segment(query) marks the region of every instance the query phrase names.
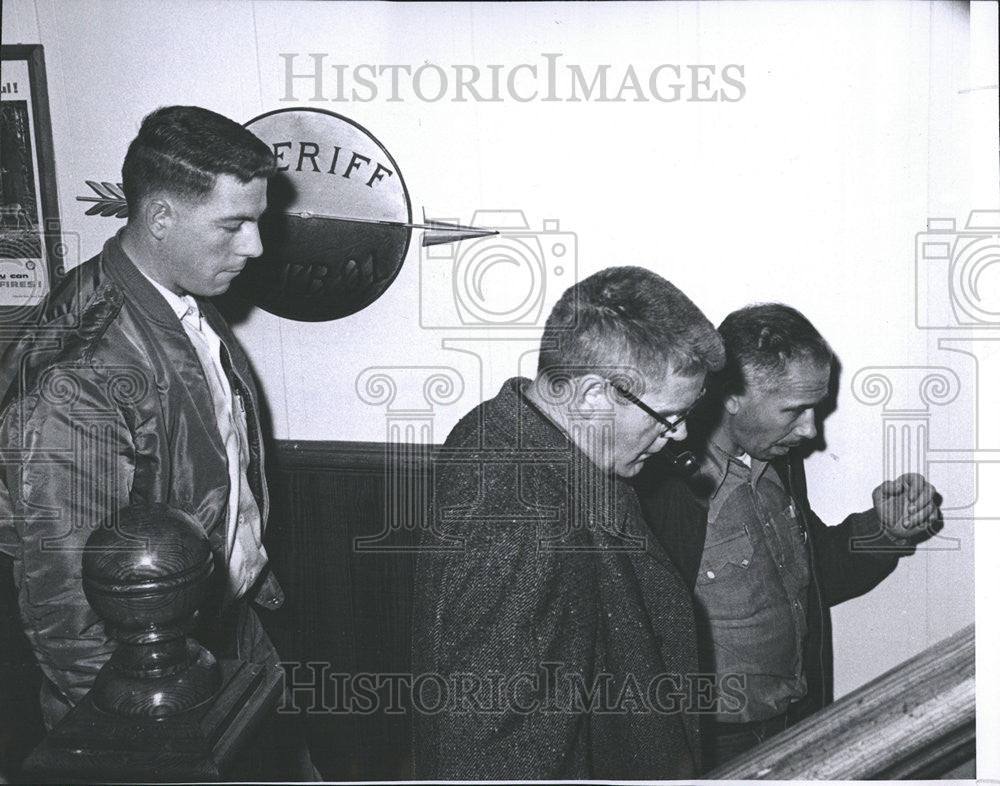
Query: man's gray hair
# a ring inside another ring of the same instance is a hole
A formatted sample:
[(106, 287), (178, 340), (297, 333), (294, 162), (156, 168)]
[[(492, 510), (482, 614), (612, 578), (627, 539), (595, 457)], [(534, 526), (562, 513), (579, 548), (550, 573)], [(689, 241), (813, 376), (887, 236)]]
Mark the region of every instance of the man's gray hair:
[(638, 372), (640, 379), (661, 380), (669, 373), (684, 376), (721, 369), (724, 362), (724, 349), (720, 336), (697, 306), (674, 285), (650, 270), (634, 266), (605, 268), (569, 288), (558, 300), (546, 322), (539, 359), (538, 376), (578, 377), (593, 372), (609, 377), (609, 369), (616, 369), (628, 377)]

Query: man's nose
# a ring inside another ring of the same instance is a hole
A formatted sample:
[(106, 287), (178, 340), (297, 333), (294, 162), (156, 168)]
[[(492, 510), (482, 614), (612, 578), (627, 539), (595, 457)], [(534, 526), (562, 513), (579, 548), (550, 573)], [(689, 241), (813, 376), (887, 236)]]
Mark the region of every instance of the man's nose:
[(798, 424), (796, 428), (796, 434), (806, 440), (812, 439), (817, 435), (817, 431), (815, 423), (815, 415), (814, 410), (810, 409), (802, 413)]
[(251, 257), (259, 257), (263, 252), (263, 247), (258, 226), (255, 222), (244, 222), (240, 235), (240, 242), (237, 249), (237, 253), (242, 256)]

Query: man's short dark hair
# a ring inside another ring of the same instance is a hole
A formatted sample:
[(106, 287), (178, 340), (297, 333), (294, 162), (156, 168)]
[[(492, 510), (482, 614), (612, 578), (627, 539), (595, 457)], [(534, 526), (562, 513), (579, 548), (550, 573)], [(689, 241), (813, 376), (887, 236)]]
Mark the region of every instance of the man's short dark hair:
[(650, 270), (633, 266), (606, 268), (569, 288), (558, 300), (546, 322), (539, 359), (538, 375), (576, 377), (591, 373), (602, 374), (636, 371), (649, 380), (661, 380), (669, 373), (690, 377), (700, 372), (720, 369), (724, 361), (724, 349), (718, 333), (694, 303), (672, 284)]
[(122, 167), (122, 183), (130, 213), (134, 215), (143, 199), (149, 194), (163, 191), (182, 198), (196, 201), (204, 198), (213, 190), (218, 174), (233, 175), (244, 184), (258, 177), (270, 177), (275, 171), (275, 156), (265, 143), (236, 122), (212, 111), (197, 106), (167, 106), (153, 111), (143, 119), (138, 134), (129, 147)]
[(745, 394), (748, 377), (752, 375), (755, 380), (764, 382), (781, 379), (790, 363), (800, 361), (808, 361), (818, 365), (831, 364), (832, 350), (809, 320), (796, 309), (780, 303), (749, 305), (728, 315), (718, 329), (725, 345), (726, 365), (719, 377), (723, 394)]

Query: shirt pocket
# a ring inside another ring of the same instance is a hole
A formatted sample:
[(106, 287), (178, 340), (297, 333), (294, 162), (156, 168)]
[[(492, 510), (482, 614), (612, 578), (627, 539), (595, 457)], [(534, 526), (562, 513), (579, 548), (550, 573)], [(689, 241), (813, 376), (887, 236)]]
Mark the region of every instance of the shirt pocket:
[(748, 534), (744, 530), (713, 542), (706, 542), (696, 583), (695, 594), (701, 608), (709, 619), (747, 619), (762, 607), (764, 599), (758, 586), (759, 558), (755, 559), (755, 549)]

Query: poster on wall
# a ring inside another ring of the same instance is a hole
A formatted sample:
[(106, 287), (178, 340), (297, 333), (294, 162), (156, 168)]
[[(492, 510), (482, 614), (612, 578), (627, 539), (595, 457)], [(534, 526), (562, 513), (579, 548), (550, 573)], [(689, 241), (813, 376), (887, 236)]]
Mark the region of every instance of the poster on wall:
[(0, 232), (0, 335), (16, 330), (34, 306), (39, 304), (51, 286), (64, 272), (60, 266), (62, 244), (56, 198), (52, 142), (42, 45), (20, 45), (2, 47), (3, 75), (0, 79)]

